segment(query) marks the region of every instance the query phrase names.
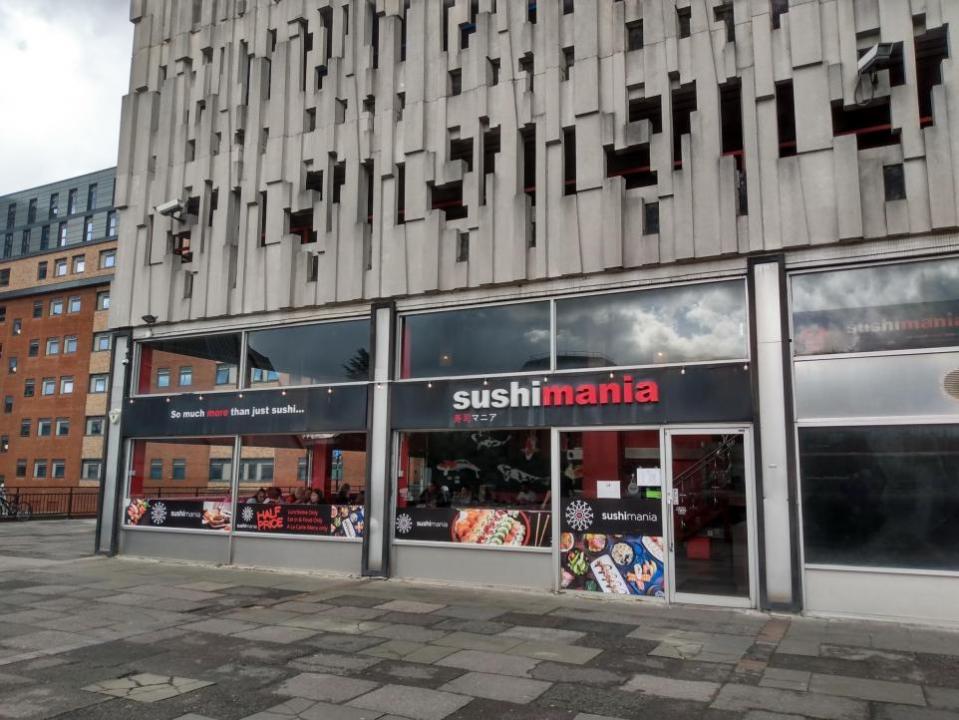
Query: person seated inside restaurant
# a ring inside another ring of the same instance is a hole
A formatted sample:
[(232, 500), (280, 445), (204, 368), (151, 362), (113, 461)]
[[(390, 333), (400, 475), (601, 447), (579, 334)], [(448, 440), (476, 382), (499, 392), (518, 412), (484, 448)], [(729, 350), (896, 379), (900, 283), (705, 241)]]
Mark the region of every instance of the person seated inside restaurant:
[(488, 505), (494, 502), (494, 499), (488, 485), (480, 485), (477, 492), (476, 499), (476, 504), (481, 505)]
[(460, 506), (463, 505), (472, 505), (474, 501), (473, 492), (471, 487), (467, 485), (463, 485), (456, 494), (453, 501), (454, 505)]
[(348, 483), (344, 483), (340, 488), (336, 496), (336, 504), (350, 504), (350, 493), (351, 487)]
[(266, 490), (267, 498), (265, 502), (268, 504), (283, 504), (283, 497), (282, 493), (280, 489), (276, 487), (271, 487)]
[(537, 494), (533, 491), (528, 483), (524, 483), (521, 487), (520, 491), (516, 497), (517, 504), (532, 504), (536, 502), (537, 498)]
[(308, 497), (308, 493), (305, 487), (300, 486), (295, 488), (293, 492), (286, 498), (286, 502), (293, 504), (303, 504), (307, 502)]
[(261, 487), (257, 490), (256, 494), (247, 499), (246, 504), (262, 504), (266, 503), (267, 499), (267, 493), (265, 489)]
[(324, 498), (323, 493), (321, 489), (314, 488), (309, 494), (307, 501), (310, 504), (321, 504), (324, 502)]

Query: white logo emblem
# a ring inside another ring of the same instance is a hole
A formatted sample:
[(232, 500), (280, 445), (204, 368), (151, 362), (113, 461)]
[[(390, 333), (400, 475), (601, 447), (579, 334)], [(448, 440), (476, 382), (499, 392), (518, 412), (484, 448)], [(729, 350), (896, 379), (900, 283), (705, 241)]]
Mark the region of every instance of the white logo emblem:
[(398, 533), (406, 535), (413, 530), (413, 521), (410, 515), (406, 513), (402, 513), (396, 517), (396, 529)]
[(588, 529), (593, 523), (593, 512), (590, 506), (585, 502), (581, 500), (575, 500), (568, 505), (565, 512), (566, 521), (571, 528), (576, 531), (582, 532)]
[(254, 509), (249, 506), (245, 506), (241, 513), (242, 520), (247, 523), (253, 522), (254, 514)]
[(167, 509), (164, 503), (158, 502), (151, 506), (150, 513), (153, 524), (158, 525), (164, 524), (167, 517)]

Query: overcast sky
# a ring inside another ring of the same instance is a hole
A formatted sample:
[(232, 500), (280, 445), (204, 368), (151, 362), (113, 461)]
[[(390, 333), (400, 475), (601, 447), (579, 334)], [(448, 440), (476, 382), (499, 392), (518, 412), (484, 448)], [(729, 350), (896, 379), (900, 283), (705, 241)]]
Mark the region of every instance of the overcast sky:
[(129, 21), (129, 0), (0, 0), (0, 74), (3, 100), (0, 104), (0, 195), (116, 165), (121, 97), (127, 91), (133, 26)]

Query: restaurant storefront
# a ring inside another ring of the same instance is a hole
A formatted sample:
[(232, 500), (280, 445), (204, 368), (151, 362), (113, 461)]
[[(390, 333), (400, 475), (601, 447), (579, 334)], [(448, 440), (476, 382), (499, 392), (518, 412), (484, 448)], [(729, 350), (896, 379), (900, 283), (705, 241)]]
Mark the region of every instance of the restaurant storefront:
[(754, 442), (756, 409), (746, 280), (735, 276), (714, 281), (421, 310), (374, 307), (372, 316), (225, 333), (148, 339), (135, 344), (133, 392), (122, 407), (126, 481), (118, 513), (121, 519), (119, 551), (138, 555), (559, 591), (619, 594), (661, 602), (696, 602), (749, 608), (760, 604), (761, 538)]

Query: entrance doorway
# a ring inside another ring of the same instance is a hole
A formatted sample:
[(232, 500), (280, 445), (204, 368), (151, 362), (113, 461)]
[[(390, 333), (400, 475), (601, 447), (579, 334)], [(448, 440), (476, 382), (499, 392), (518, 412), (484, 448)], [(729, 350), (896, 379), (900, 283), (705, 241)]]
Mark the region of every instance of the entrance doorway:
[(668, 430), (661, 428), (597, 429), (554, 430), (553, 451), (553, 488), (559, 490), (553, 505), (556, 533), (557, 586), (564, 589), (635, 595), (677, 602), (752, 608), (755, 602), (754, 551), (752, 544), (753, 510), (751, 450), (749, 430), (715, 428)]
[(747, 432), (742, 430), (670, 430), (665, 432), (668, 479), (667, 489), (668, 557), (670, 599), (682, 602), (751, 607), (754, 599), (752, 568), (751, 525), (752, 489)]

